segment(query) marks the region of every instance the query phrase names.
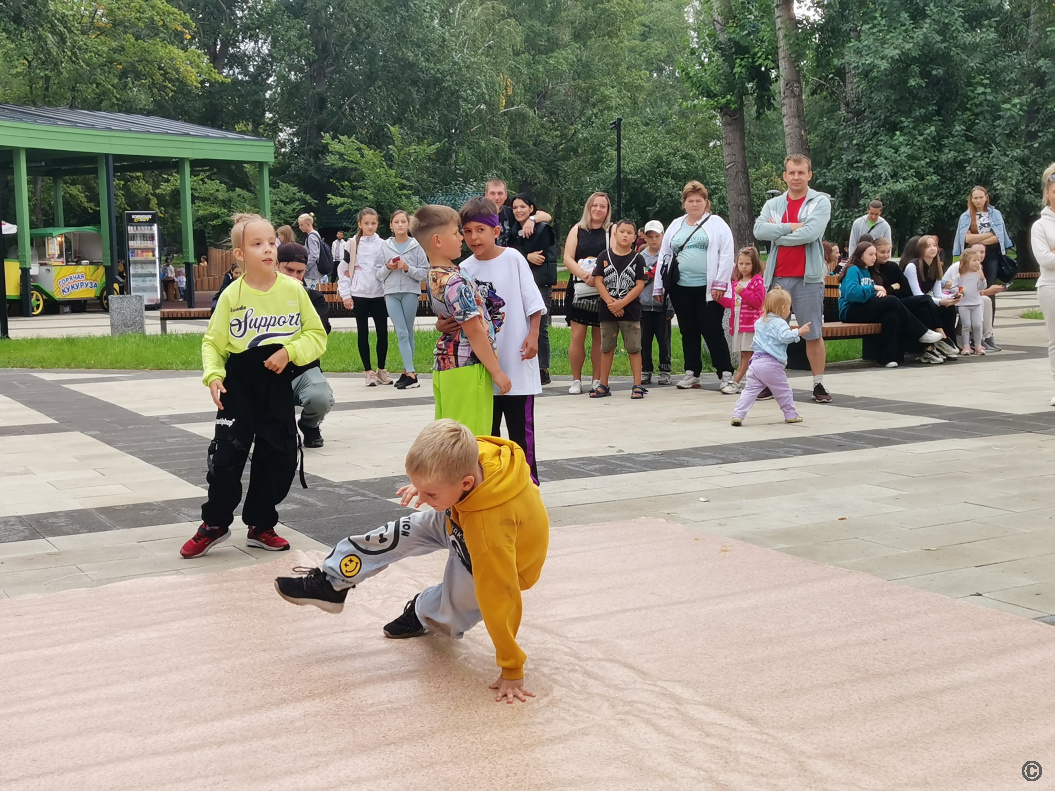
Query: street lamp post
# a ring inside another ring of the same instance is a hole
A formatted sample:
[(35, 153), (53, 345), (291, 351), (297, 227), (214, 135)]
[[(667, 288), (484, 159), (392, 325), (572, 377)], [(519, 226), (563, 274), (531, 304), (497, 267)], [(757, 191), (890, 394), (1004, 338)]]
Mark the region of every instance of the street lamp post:
[(622, 218), (622, 163), (621, 156), (622, 138), (621, 134), (622, 126), (622, 117), (617, 117), (614, 121), (610, 123), (610, 128), (615, 130), (616, 134), (616, 219)]

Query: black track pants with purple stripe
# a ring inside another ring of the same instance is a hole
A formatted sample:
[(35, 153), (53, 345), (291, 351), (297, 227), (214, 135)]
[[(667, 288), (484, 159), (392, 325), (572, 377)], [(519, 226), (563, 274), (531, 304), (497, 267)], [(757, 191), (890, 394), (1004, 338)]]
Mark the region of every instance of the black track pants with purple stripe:
[(532, 480), (538, 485), (539, 481), (536, 464), (534, 417), (534, 395), (511, 395), (499, 396), (495, 395), (494, 399), (492, 429), (492, 436), (500, 437), (502, 418), (505, 417), (508, 438), (519, 445), (524, 451), (530, 467)]

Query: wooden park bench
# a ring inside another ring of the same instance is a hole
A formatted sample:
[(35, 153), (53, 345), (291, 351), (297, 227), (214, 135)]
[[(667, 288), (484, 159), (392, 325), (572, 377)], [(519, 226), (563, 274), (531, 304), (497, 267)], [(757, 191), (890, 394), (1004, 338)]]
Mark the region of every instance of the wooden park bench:
[(167, 334), (167, 322), (172, 321), (195, 320), (209, 320), (212, 312), (211, 308), (181, 308), (179, 309), (160, 309), (159, 314), (162, 334)]

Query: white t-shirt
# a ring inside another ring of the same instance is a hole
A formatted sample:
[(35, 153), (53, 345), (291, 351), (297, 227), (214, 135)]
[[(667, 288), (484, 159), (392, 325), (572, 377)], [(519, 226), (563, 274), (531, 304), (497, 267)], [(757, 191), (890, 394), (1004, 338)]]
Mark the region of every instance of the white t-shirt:
[(460, 263), (460, 268), (477, 281), (490, 283), (494, 291), (504, 302), (504, 321), (496, 337), (496, 350), (500, 366), (511, 381), (512, 387), (506, 395), (536, 395), (542, 392), (537, 355), (529, 360), (521, 360), (521, 348), (529, 330), (529, 317), (536, 313), (545, 313), (545, 306), (526, 259), (517, 251), (511, 248), (502, 248), (502, 253), (494, 259), (483, 262), (472, 256)]

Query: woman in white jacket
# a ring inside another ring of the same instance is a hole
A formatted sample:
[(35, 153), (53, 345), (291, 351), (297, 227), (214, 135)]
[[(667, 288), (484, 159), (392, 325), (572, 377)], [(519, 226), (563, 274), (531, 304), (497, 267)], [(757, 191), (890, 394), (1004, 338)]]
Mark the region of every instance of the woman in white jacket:
[[(1031, 227), (1031, 241), (1032, 253), (1040, 268), (1040, 275), (1037, 282), (1038, 298), (1047, 329), (1049, 362), (1055, 377), (1055, 162), (1047, 167), (1042, 176), (1042, 185), (1044, 200), (1044, 205), (1039, 218)], [(1050, 403), (1055, 407), (1055, 396)]]
[[(687, 214), (673, 221), (664, 235), (658, 259), (659, 263), (653, 295), (658, 302), (664, 298), (665, 288), (670, 285), (670, 296), (681, 334), (686, 372), (684, 378), (676, 384), (679, 389), (699, 388), (702, 363), (702, 340), (706, 345), (720, 382), (720, 391), (724, 394), (736, 394), (739, 389), (733, 378), (733, 369), (723, 321), (724, 308), (718, 301), (728, 287), (735, 260), (735, 246), (731, 230), (721, 217), (711, 214), (707, 189), (699, 181), (691, 181), (683, 188), (683, 207)], [(678, 261), (678, 281), (673, 284), (665, 282), (667, 273), (675, 255)]]
[(403, 366), (402, 374), (395, 384), (396, 389), (415, 388), (419, 386), (414, 361), (415, 339), (415, 318), (422, 291), (421, 284), (428, 277), (429, 264), (427, 256), (418, 242), (409, 236), (409, 217), (406, 211), (396, 210), (388, 221), (394, 237), (383, 242), (375, 274), (383, 286), (388, 313), (394, 325)]
[[(348, 261), (342, 260), (338, 266), (338, 292), (346, 309), (353, 310), (357, 324), (357, 343), (365, 373), (366, 386), (387, 385), (394, 383), (385, 369), (388, 349), (388, 317), (383, 286), (377, 276), (382, 241), (376, 232), (378, 225), (378, 214), (373, 208), (363, 208), (358, 215), (358, 233), (347, 245)], [(371, 363), (369, 326), (373, 318), (376, 335), (376, 350), (378, 365), (376, 374)]]

